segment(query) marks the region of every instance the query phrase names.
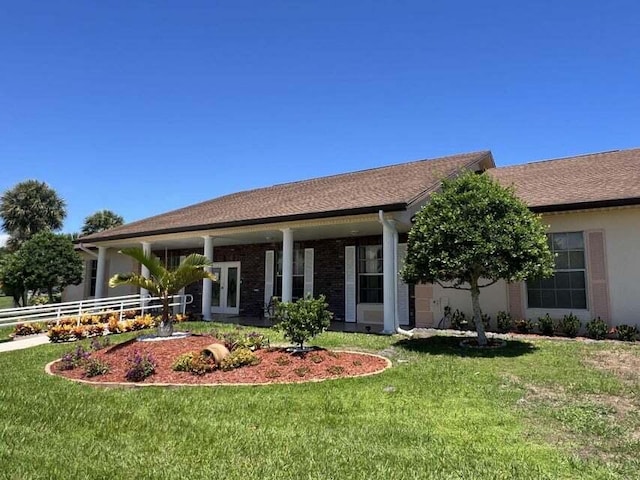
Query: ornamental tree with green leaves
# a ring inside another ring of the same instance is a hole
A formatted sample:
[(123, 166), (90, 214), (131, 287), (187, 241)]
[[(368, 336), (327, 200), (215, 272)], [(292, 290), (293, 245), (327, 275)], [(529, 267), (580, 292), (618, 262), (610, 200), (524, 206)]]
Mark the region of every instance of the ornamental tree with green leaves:
[(510, 282), (550, 276), (553, 272), (554, 260), (548, 245), (545, 229), (539, 216), (531, 212), (523, 201), (518, 198), (512, 188), (505, 188), (486, 174), (466, 172), (453, 180), (443, 180), (442, 189), (432, 195), (429, 202), (415, 215), (415, 222), (408, 235), (407, 253), (401, 275), (404, 281), (410, 283), (437, 283), (443, 287), (470, 291), (479, 346), (487, 344), (479, 298), (481, 288), (490, 286), (501, 279)]
[(20, 259), (24, 285), (27, 290), (43, 290), (47, 292), (49, 298), (49, 302), (53, 302), (53, 291), (57, 288), (61, 290), (70, 285), (77, 285), (82, 281), (83, 267), (82, 257), (75, 251), (72, 241), (65, 235), (44, 231), (34, 235), (28, 240), (24, 242), (16, 254)]
[(7, 295), (12, 297), (13, 301), (14, 307), (27, 306), (26, 293), (26, 289), (24, 283), (22, 262), (17, 253), (5, 253), (0, 258), (0, 289)]
[(170, 297), (177, 294), (181, 289), (195, 282), (207, 278), (217, 282), (216, 276), (205, 269), (213, 264), (203, 255), (193, 254), (186, 257), (175, 270), (171, 270), (166, 268), (157, 256), (145, 253), (141, 247), (123, 249), (119, 252), (132, 258), (149, 270), (149, 279), (136, 272), (116, 274), (110, 279), (109, 284), (112, 288), (121, 285), (131, 285), (145, 289), (162, 300), (162, 318), (158, 328), (158, 336), (163, 337), (171, 336), (173, 332), (173, 320), (170, 315)]
[(10, 235), (8, 245), (11, 250), (17, 250), (23, 242), (27, 240), (37, 233), (43, 231), (55, 231), (61, 229), (66, 215), (66, 208), (65, 203), (52, 188), (45, 183), (37, 180), (28, 180), (17, 184), (12, 188), (4, 192), (0, 198), (0, 214), (3, 230)]
[(110, 229), (122, 225), (124, 221), (123, 217), (110, 210), (100, 210), (86, 217), (81, 232), (82, 236), (88, 235)]
[(328, 305), (325, 296), (321, 294), (316, 300), (309, 294), (304, 298), (299, 299), (295, 302), (280, 302), (276, 304), (275, 311), (275, 328), (283, 332), (284, 337), (298, 345), (299, 350), (304, 350), (304, 342), (312, 338), (326, 330), (330, 325), (333, 314), (327, 310)]

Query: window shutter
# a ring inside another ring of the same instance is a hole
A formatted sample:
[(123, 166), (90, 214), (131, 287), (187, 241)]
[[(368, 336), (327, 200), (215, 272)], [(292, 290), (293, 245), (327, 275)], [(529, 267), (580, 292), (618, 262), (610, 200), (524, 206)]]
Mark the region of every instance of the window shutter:
[(606, 258), (606, 251), (604, 231), (598, 230), (586, 232), (587, 238), (587, 249), (588, 283), (589, 291), (591, 316), (595, 318), (598, 317), (607, 322), (611, 321), (610, 314), (610, 307)]
[(264, 300), (265, 306), (269, 304), (273, 296), (274, 288), (274, 260), (275, 252), (272, 250), (267, 250), (265, 253), (265, 287)]
[(409, 286), (405, 283), (402, 280), (399, 273), (404, 263), (404, 259), (406, 255), (407, 245), (405, 244), (398, 244), (397, 247), (397, 263), (396, 263), (398, 271), (397, 290), (396, 296), (397, 308), (397, 314), (399, 325), (409, 325)]
[(346, 246), (345, 249), (345, 322), (356, 322), (356, 246)]
[(305, 298), (309, 293), (312, 297), (314, 294), (314, 248), (306, 248), (304, 251), (304, 294)]
[(507, 283), (508, 310), (514, 321), (525, 318), (524, 303), (522, 292), (523, 291), (522, 282), (514, 282), (512, 283)]

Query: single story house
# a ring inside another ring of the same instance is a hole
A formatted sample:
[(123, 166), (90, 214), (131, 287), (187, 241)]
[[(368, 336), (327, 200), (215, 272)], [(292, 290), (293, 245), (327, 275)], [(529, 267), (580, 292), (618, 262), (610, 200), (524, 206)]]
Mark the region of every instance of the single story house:
[(489, 150), (399, 164), (255, 189), (227, 195), (81, 238), (81, 245), (97, 250), (97, 257), (87, 255), (84, 283), (65, 289), (64, 301), (136, 293), (131, 287), (108, 288), (108, 278), (114, 274), (141, 268), (117, 251), (124, 247), (141, 246), (172, 266), (190, 252), (204, 253), (213, 263), (218, 282), (206, 280), (186, 289), (194, 298), (191, 308), (208, 320), (222, 314), (260, 316), (274, 295), (288, 302), (307, 294), (324, 294), (337, 320), (371, 325), (388, 333), (399, 326), (435, 327), (442, 318), (446, 305), (471, 314), (469, 292), (444, 289), (437, 285), (406, 285), (398, 277), (413, 216), (440, 186), (442, 179), (456, 176), (463, 170), (479, 171), (515, 188), (517, 194), (546, 222), (556, 261), (556, 274), (548, 280), (510, 284), (499, 282), (481, 292), (482, 309), (494, 318), (498, 311), (508, 311), (515, 317), (536, 318), (549, 312), (554, 319), (573, 311), (583, 322), (599, 316), (610, 324), (638, 324), (640, 308), (640, 149), (599, 153), (497, 168)]

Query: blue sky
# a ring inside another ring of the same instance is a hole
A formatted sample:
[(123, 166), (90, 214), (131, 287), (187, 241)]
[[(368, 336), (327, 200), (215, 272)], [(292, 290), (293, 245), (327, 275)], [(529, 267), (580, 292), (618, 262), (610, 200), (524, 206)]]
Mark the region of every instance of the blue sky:
[(106, 207), (131, 221), (231, 192), (278, 183), (454, 153), (490, 149), (499, 165), (640, 146), (640, 2), (574, 0), (525, 2), (503, 1), (212, 1), (107, 2), (0, 0), (0, 192), (30, 177), (47, 182), (67, 201), (68, 215), (64, 231), (79, 231), (85, 216)]

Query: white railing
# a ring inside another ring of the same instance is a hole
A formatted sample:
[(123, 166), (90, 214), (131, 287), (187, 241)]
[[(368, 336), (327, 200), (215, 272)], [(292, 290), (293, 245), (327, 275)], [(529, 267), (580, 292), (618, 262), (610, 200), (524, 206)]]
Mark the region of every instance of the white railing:
[[(0, 309), (0, 326), (11, 326), (21, 323), (29, 323), (49, 321), (55, 321), (59, 323), (62, 318), (77, 317), (78, 325), (82, 316), (98, 314), (117, 314), (122, 321), (126, 310), (140, 310), (141, 314), (150, 311), (156, 311), (162, 307), (162, 299), (157, 297), (143, 296), (137, 294), (124, 296), (93, 299), (79, 301), (40, 305), (16, 308)], [(186, 295), (174, 295), (169, 298), (170, 306), (184, 314), (188, 304), (192, 303), (193, 295)]]

